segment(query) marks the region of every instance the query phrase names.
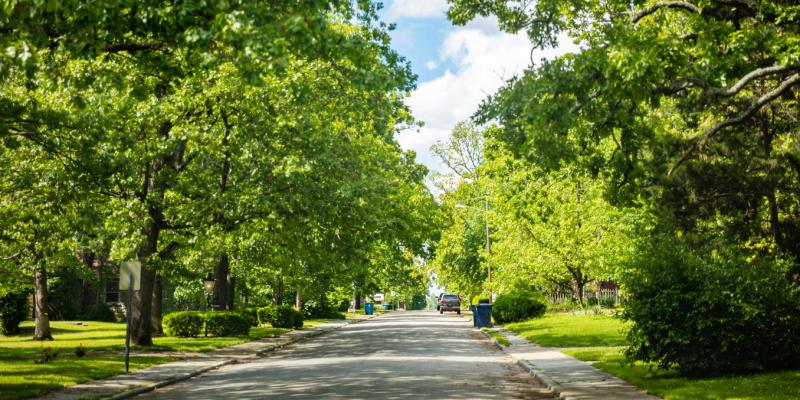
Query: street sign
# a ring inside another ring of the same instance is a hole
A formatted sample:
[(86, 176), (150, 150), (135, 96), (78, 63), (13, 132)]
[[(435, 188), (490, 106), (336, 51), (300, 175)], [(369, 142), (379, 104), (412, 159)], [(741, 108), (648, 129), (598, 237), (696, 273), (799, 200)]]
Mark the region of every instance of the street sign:
[(140, 290), (141, 267), (141, 263), (137, 261), (130, 261), (121, 263), (120, 270), (119, 290), (128, 290), (130, 281), (129, 276), (132, 275), (133, 286), (133, 290)]
[(128, 299), (126, 308), (127, 314), (126, 342), (125, 343), (125, 372), (129, 372), (129, 364), (130, 346), (132, 322), (133, 292), (140, 289), (141, 271), (141, 263), (137, 261), (130, 261), (128, 262), (123, 262), (120, 267), (120, 277), (119, 284), (120, 290), (126, 290), (128, 294)]
[(393, 298), (396, 294), (396, 293), (393, 289), (391, 292), (391, 296), (393, 296)]

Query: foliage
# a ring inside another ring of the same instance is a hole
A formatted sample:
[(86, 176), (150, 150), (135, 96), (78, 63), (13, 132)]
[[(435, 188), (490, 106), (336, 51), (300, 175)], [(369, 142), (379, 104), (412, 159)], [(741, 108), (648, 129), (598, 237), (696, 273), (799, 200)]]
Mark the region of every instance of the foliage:
[[(292, 307), (291, 310), (293, 315), (293, 319), (292, 328), (297, 329), (301, 329), (304, 325), (304, 317), (303, 313), (295, 308)], [(337, 319), (339, 319), (338, 317), (337, 315)]]
[(506, 293), (499, 295), (493, 305), (492, 312), (492, 316), (495, 321), (500, 324), (504, 324), (512, 322), (518, 322), (543, 316), (547, 308), (547, 304), (543, 297), (539, 294), (529, 290), (520, 289), (516, 289)]
[(661, 369), (675, 369), (687, 375), (700, 375), (795, 367), (800, 366), (800, 338), (796, 331), (800, 323), (800, 291), (785, 278), (792, 264), (773, 257), (761, 255), (746, 255), (740, 252), (714, 250), (706, 252), (706, 256), (699, 256), (687, 249), (687, 239), (664, 233), (656, 235), (641, 248), (641, 254), (625, 281), (629, 297), (623, 316), (634, 323), (628, 334), (630, 345), (625, 354), (632, 361), (652, 362)]
[(237, 311), (217, 311), (204, 313), (205, 333), (220, 337), (229, 336), (247, 336), (253, 323), (249, 315), (244, 314)]
[(487, 298), (482, 295), (476, 295), (471, 299), (471, 303), (472, 305), (481, 304), (488, 304), (490, 303), (488, 298)]
[(164, 333), (169, 336), (188, 337), (197, 337), (203, 330), (205, 319), (203, 313), (192, 311), (182, 311), (168, 314), (163, 317), (163, 322)]
[(258, 312), (259, 308), (257, 307), (247, 307), (240, 309), (237, 311), (247, 316), (251, 322), (251, 325), (254, 327), (259, 326), (259, 317)]
[(265, 307), (258, 308), (257, 313), (258, 322), (262, 325), (267, 324), (271, 324), (276, 318), (276, 309), (275, 311), (276, 306), (270, 305), (263, 306)]
[(19, 334), (19, 324), (28, 316), (28, 302), (29, 294), (26, 292), (9, 292), (0, 297), (0, 332), (5, 336)]
[(427, 297), (422, 294), (418, 294), (413, 296), (410, 304), (409, 305), (409, 309), (412, 310), (422, 310), (426, 309), (427, 305)]

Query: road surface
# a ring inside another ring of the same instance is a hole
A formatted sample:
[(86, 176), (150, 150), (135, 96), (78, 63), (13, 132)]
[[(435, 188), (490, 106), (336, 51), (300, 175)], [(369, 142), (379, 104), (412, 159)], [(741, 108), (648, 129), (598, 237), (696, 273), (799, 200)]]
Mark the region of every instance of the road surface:
[(283, 349), (257, 361), (224, 367), (187, 381), (140, 396), (147, 399), (188, 399), (195, 400), (218, 399), (512, 399), (550, 399), (543, 388), (501, 351), (483, 339), (483, 334), (471, 327), (471, 323), (452, 313), (442, 315), (432, 312), (404, 312), (400, 311), (358, 323)]

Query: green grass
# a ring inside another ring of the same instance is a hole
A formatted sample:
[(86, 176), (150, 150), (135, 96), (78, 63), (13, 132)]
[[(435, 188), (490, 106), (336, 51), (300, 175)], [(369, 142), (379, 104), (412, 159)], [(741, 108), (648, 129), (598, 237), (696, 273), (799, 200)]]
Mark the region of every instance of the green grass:
[(600, 347), (596, 348), (562, 350), (564, 353), (584, 361), (596, 361), (593, 365), (602, 370), (625, 380), (651, 393), (668, 400), (715, 400), (719, 399), (734, 400), (787, 400), (800, 398), (800, 371), (789, 371), (695, 379), (680, 377), (675, 372), (653, 371), (646, 365), (640, 362), (633, 365), (626, 364), (622, 352), (624, 347)]
[[(51, 321), (51, 329), (54, 340), (45, 342), (35, 341), (30, 339), (33, 335), (33, 324), (30, 320), (21, 324), (22, 334), (8, 337), (0, 336), (0, 360), (9, 357), (27, 357), (38, 354), (41, 348), (49, 346), (62, 352), (73, 352), (75, 348), (81, 345), (88, 351), (119, 351), (124, 350), (125, 335), (125, 323), (115, 323), (88, 321), (77, 325), (75, 321)], [(154, 338), (154, 345), (149, 347), (133, 346), (133, 352), (152, 351), (204, 352), (265, 337), (277, 336), (290, 330), (288, 329), (265, 327), (256, 327), (251, 329), (248, 336), (228, 337), (213, 337), (183, 338), (162, 336)]]
[(481, 330), (493, 338), (499, 343), (504, 346), (508, 347), (512, 345), (510, 342), (506, 337), (499, 333), (493, 330), (491, 330), (485, 327), (484, 326)]
[(559, 312), (548, 312), (544, 317), (517, 323), (511, 323), (503, 326), (537, 345), (548, 347), (580, 347), (603, 346), (621, 346), (626, 344), (624, 332), (626, 328), (626, 324), (616, 317), (605, 315), (587, 315), (583, 313)]
[[(0, 362), (0, 400), (13, 400), (34, 397), (60, 388), (124, 373), (124, 362), (121, 357), (109, 355), (79, 358), (72, 354), (60, 355), (57, 359), (46, 364), (34, 364), (30, 359), (8, 359), (2, 358)], [(135, 370), (174, 360), (162, 357), (141, 357), (137, 356), (131, 358), (130, 369)]]
[[(120, 355), (105, 353), (111, 351), (124, 351), (125, 324), (89, 321), (78, 324), (74, 321), (51, 321), (51, 329), (54, 340), (41, 342), (32, 340), (34, 323), (28, 321), (21, 324), (22, 333), (11, 337), (0, 336), (0, 400), (26, 398), (80, 383), (124, 373), (124, 361)], [(161, 336), (154, 338), (154, 347), (132, 346), (131, 369), (138, 369), (175, 360), (175, 358), (162, 357), (150, 352), (205, 352), (266, 337), (277, 336), (290, 330), (262, 326), (252, 328), (248, 336), (182, 338)], [(34, 361), (41, 358), (42, 350), (48, 347), (60, 354), (56, 360), (45, 364), (35, 364)], [(330, 321), (322, 319), (305, 320), (305, 327), (309, 328)], [(80, 345), (89, 353), (84, 357), (78, 359), (73, 351)]]

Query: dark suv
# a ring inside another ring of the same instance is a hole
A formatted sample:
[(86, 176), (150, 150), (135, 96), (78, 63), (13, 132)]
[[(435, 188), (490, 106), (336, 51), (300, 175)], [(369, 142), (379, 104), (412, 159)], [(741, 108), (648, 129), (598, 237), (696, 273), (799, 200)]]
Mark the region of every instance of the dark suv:
[(460, 299), (458, 295), (454, 294), (445, 294), (440, 296), (438, 308), (441, 315), (444, 311), (455, 311), (460, 315), (461, 308)]

